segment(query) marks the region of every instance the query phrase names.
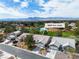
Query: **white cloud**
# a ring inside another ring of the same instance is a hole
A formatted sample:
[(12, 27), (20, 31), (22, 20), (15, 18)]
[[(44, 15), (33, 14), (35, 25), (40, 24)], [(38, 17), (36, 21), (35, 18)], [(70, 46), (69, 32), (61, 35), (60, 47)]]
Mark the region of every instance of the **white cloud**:
[(79, 4), (78, 0), (75, 0), (75, 1), (71, 3), (68, 5), (63, 6), (59, 6), (56, 12), (54, 12), (54, 16), (62, 16), (66, 17), (64, 16), (73, 17), (79, 17)]
[[(36, 1), (39, 5), (45, 7), (41, 9), (46, 10), (43, 12), (41, 12), (37, 10), (34, 10), (34, 13), (29, 14), (27, 13), (22, 13), (20, 12), (16, 9), (9, 8), (4, 5), (0, 3), (0, 19), (1, 17), (3, 18), (10, 17), (8, 18), (12, 17), (10, 18), (17, 17), (36, 17), (34, 16), (39, 17), (79, 17), (79, 0), (70, 0), (71, 1), (71, 3), (67, 3), (67, 1), (70, 1), (68, 0), (64, 0), (66, 1), (62, 0), (65, 2), (63, 3), (58, 0), (48, 0), (50, 1), (46, 3), (42, 0), (36, 0)], [(28, 7), (28, 2), (21, 2), (21, 7)], [(18, 1), (20, 0), (15, 0)], [(30, 0), (28, 0), (28, 1), (29, 1)]]
[[(65, 1), (63, 2), (65, 3), (58, 1), (60, 0), (48, 0), (50, 1), (44, 4), (42, 0), (41, 0), (37, 1), (37, 2), (41, 1), (40, 2), (39, 5), (45, 7), (43, 9), (46, 11), (41, 13), (38, 12), (37, 15), (41, 16), (42, 18), (42, 16), (46, 17), (49, 16), (47, 17), (51, 16), (54, 17), (52, 16), (56, 17), (58, 16), (61, 17), (59, 16), (64, 17), (79, 17), (79, 0), (65, 0), (66, 1), (63, 0), (61, 1)], [(70, 1), (72, 3), (66, 3)], [(51, 13), (49, 13), (50, 11), (51, 8)]]
[(15, 18), (20, 17), (18, 18), (24, 17), (28, 17), (30, 15), (28, 14), (24, 14), (20, 12), (17, 10), (10, 8), (9, 8), (2, 4), (0, 4), (0, 18)]
[(21, 7), (28, 7), (28, 2), (21, 2)]

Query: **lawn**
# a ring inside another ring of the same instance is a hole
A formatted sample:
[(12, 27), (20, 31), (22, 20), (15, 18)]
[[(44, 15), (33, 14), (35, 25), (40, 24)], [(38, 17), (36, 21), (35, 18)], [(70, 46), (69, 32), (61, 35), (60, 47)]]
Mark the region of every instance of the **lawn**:
[(74, 32), (73, 31), (70, 31), (66, 32), (62, 32), (62, 36), (65, 37), (67, 37), (74, 36)]
[(48, 35), (49, 36), (56, 36), (56, 32), (50, 32), (49, 30)]
[[(61, 36), (63, 37), (67, 37), (74, 36), (74, 32), (70, 31), (66, 31), (68, 32), (61, 32)], [(57, 36), (57, 32), (48, 32), (48, 35), (51, 36)]]

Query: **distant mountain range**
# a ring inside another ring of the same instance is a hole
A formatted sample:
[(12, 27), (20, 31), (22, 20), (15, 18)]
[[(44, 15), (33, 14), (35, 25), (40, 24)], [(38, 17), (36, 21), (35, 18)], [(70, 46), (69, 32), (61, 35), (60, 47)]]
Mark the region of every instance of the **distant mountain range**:
[(49, 17), (45, 18), (37, 17), (31, 17), (27, 18), (1, 18), (0, 21), (57, 21), (61, 20), (59, 21), (64, 20), (69, 20), (67, 21), (71, 20), (75, 20), (73, 21), (78, 20), (79, 20), (79, 18), (75, 18), (69, 17), (71, 18), (65, 17)]

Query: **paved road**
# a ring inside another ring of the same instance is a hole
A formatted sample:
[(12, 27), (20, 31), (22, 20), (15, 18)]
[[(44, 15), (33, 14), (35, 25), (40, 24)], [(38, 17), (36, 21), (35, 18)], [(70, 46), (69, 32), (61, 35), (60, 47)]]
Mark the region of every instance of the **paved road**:
[(48, 59), (50, 58), (43, 57), (30, 52), (30, 51), (23, 50), (19, 48), (10, 46), (9, 45), (1, 44), (0, 45), (0, 49), (3, 50), (4, 50), (4, 51), (17, 56), (23, 59)]

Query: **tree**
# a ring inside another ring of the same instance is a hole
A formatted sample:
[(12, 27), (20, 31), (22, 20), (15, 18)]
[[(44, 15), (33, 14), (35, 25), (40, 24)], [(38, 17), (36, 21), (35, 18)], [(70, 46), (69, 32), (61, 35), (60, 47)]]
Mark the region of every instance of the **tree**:
[(79, 37), (79, 28), (75, 29), (75, 33), (74, 31), (75, 35), (75, 36)]
[(76, 24), (77, 27), (74, 32), (76, 37), (79, 37), (79, 21), (77, 21)]
[(37, 28), (39, 28), (44, 27), (44, 23), (42, 22), (37, 22), (33, 24), (35, 25), (34, 26)]
[(45, 29), (44, 34), (44, 35), (48, 35), (48, 33)]
[(30, 30), (30, 33), (36, 34), (40, 34), (40, 30), (38, 28), (34, 28)]
[(9, 33), (17, 30), (16, 29), (16, 28), (12, 26), (6, 26), (4, 31), (5, 33)]
[(31, 50), (32, 50), (35, 45), (35, 41), (33, 39), (33, 35), (27, 35), (26, 40), (25, 38), (25, 43), (30, 51)]
[(21, 31), (27, 33), (29, 33), (29, 28), (21, 28)]
[(65, 23), (65, 28), (68, 30), (72, 29), (71, 28), (71, 27), (67, 25), (70, 23), (66, 22)]
[(0, 42), (4, 42), (3, 41), (4, 36), (2, 35), (0, 35)]

